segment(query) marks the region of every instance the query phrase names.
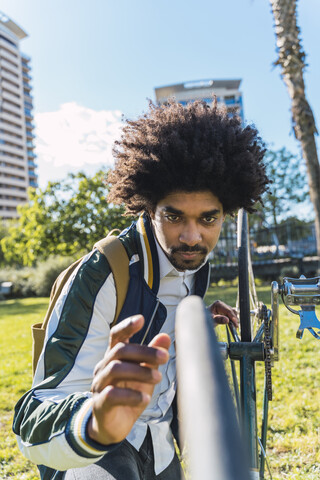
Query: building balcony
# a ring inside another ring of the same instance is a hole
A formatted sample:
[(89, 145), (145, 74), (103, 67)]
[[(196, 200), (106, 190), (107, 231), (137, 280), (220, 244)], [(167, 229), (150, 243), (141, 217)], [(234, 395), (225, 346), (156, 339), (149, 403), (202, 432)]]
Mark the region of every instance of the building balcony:
[(35, 127), (36, 126), (29, 121), (26, 121), (25, 123), (26, 127), (31, 128), (29, 129), (34, 129)]
[[(19, 135), (20, 139), (18, 140), (21, 140), (23, 135), (23, 132), (21, 127), (17, 127), (10, 125), (6, 122), (2, 121), (2, 123), (0, 120), (0, 127), (1, 129), (11, 133), (14, 134)], [(1, 120), (1, 116), (0, 118)]]
[(26, 177), (24, 176), (25, 172), (23, 170), (22, 174), (23, 176), (16, 175), (21, 173), (16, 171), (15, 174), (12, 175), (12, 177), (7, 175), (0, 175), (0, 184), (9, 186), (13, 185), (14, 186), (22, 187), (25, 185), (26, 181)]
[[(21, 90), (20, 89), (18, 83), (9, 81), (8, 82), (5, 78), (4, 80), (4, 76), (3, 77), (1, 84), (3, 91), (4, 89), (15, 95), (19, 95)], [(4, 74), (4, 72), (1, 74), (4, 75)]]
[(28, 158), (37, 158), (37, 156), (34, 152), (30, 151), (27, 152)]
[(2, 109), (1, 113), (6, 114), (10, 116), (12, 122), (20, 121), (22, 119), (22, 115), (20, 113), (16, 112), (14, 112), (11, 108), (9, 111), (9, 108), (2, 108)]
[(28, 166), (32, 167), (33, 168), (37, 168), (37, 166), (33, 161), (28, 159)]
[(3, 80), (7, 80), (8, 82), (13, 83), (16, 88), (19, 88), (21, 80), (21, 78), (18, 73), (15, 74), (10, 72), (10, 71), (3, 69), (1, 69), (1, 77)]
[(23, 123), (22, 119), (15, 117), (15, 116), (8, 113), (2, 111), (2, 113), (0, 110), (0, 119), (1, 119), (5, 122), (7, 121), (12, 123), (14, 127), (23, 127)]
[[(17, 205), (21, 204), (21, 199), (1, 199), (0, 197), (0, 206), (16, 207)], [(1, 209), (0, 211), (0, 217), (1, 215)]]
[(21, 63), (23, 71), (29, 72), (31, 69), (29, 65), (25, 62), (24, 63), (23, 59)]
[(19, 213), (15, 210), (16, 211), (9, 211), (5, 209), (1, 209), (0, 212), (0, 218), (2, 218), (4, 220), (9, 220), (16, 219), (20, 217)]
[(5, 162), (8, 166), (8, 164), (13, 167), (15, 166), (24, 168), (26, 166), (26, 162), (25, 158), (22, 159), (14, 157), (4, 155), (0, 153), (0, 162)]
[(25, 153), (24, 155), (24, 150), (21, 150), (17, 148), (6, 146), (8, 145), (1, 145), (1, 158), (5, 158), (7, 162), (10, 162), (12, 158), (21, 162), (25, 162), (26, 160)]
[(33, 115), (30, 109), (26, 109), (25, 107), (24, 111), (26, 119), (27, 117), (29, 120), (33, 120)]
[(30, 75), (23, 71), (23, 78), (28, 80), (31, 81), (32, 79), (32, 77)]
[(0, 57), (0, 63), (1, 67), (8, 70), (13, 73), (19, 73), (19, 69), (18, 64), (16, 64), (2, 57), (1, 59)]
[(28, 200), (27, 192), (26, 188), (21, 190), (16, 187), (9, 187), (0, 185), (0, 195), (2, 195), (14, 197), (18, 199), (17, 201), (20, 202), (24, 202)]
[(6, 50), (14, 54), (16, 54), (18, 50), (17, 46), (13, 45), (12, 42), (7, 41), (2, 38), (0, 40), (0, 47), (1, 47)]
[(18, 115), (20, 118), (22, 113), (22, 108), (15, 105), (10, 102), (6, 101), (3, 101), (2, 106), (2, 110), (7, 112), (8, 113), (12, 113)]
[(22, 150), (24, 146), (24, 143), (21, 138), (16, 138), (18, 137), (8, 134), (4, 133), (0, 133), (0, 137), (4, 142), (13, 144), (18, 148), (20, 147)]
[(25, 177), (21, 178), (14, 178), (0, 176), (0, 185), (2, 185), (2, 188), (17, 189), (19, 190), (17, 191), (24, 191), (27, 187), (27, 182)]
[(24, 53), (21, 53), (21, 58), (25, 63), (29, 63), (31, 61), (31, 57), (28, 55)]
[(19, 60), (17, 54), (9, 51), (6, 49), (1, 49), (0, 51), (0, 55), (1, 59), (3, 59), (9, 62), (9, 63), (12, 62), (17, 69), (18, 67)]
[(7, 153), (19, 156), (19, 157), (24, 158), (25, 150), (22, 148), (17, 146), (17, 147), (4, 144), (2, 145), (1, 146), (1, 150), (3, 153), (3, 154)]
[(26, 91), (31, 91), (32, 88), (30, 84), (24, 81), (23, 80), (23, 85), (24, 89), (28, 90)]
[(11, 93), (4, 90), (2, 92), (2, 96), (3, 100), (6, 100), (14, 102), (19, 102), (17, 103), (21, 104), (21, 96), (19, 95), (14, 95)]
[(37, 179), (38, 177), (38, 176), (35, 172), (34, 170), (28, 170), (29, 177), (31, 177)]
[(27, 100), (31, 101), (33, 100), (33, 96), (28, 92), (24, 92), (24, 94), (25, 100), (29, 101)]
[(236, 104), (236, 101), (234, 96), (225, 96), (224, 98), (224, 102), (227, 106), (231, 106)]
[(29, 181), (29, 185), (34, 188), (37, 188), (38, 187), (38, 183), (35, 181), (31, 179)]
[[(2, 173), (16, 175), (20, 175), (24, 177), (26, 181), (27, 175), (26, 170), (22, 167), (16, 167), (4, 166), (0, 165), (0, 174)], [(1, 179), (1, 175), (0, 177)]]
[(26, 133), (27, 138), (31, 138), (33, 139), (37, 137), (32, 133), (30, 132), (32, 131), (27, 130)]

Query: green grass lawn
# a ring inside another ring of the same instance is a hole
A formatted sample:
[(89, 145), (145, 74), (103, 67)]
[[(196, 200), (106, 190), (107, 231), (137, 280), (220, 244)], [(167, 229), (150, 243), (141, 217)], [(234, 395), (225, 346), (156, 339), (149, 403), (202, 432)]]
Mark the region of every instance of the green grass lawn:
[(23, 479), (34, 480), (39, 479), (37, 468), (23, 457), (18, 448), (15, 437), (11, 430), (14, 405), (21, 395), (30, 388), (32, 379), (31, 350), (31, 324), (42, 321), (46, 310), (48, 302), (48, 298), (26, 298), (28, 299), (9, 300), (0, 302), (0, 344), (0, 416), (1, 420), (0, 437), (0, 479)]
[[(281, 306), (281, 322), (280, 337), (281, 341), (280, 360), (273, 369), (273, 381), (274, 399), (270, 404), (270, 410), (268, 444), (268, 453), (274, 480), (281, 479), (295, 479), (314, 480), (320, 478), (320, 417), (319, 413), (320, 397), (320, 375), (318, 371), (320, 343), (306, 331), (302, 340), (296, 340), (295, 335), (300, 319)], [(34, 480), (39, 479), (36, 467), (26, 460), (19, 451), (11, 428), (13, 407), (18, 399), (31, 385), (31, 338), (30, 327), (32, 323), (42, 321), (49, 300), (45, 298), (30, 298), (26, 299), (0, 301), (0, 327), (2, 334), (0, 338), (0, 396), (0, 479), (19, 479)], [(236, 291), (235, 287), (215, 287), (208, 290), (207, 303), (219, 298), (232, 305), (235, 303)], [(259, 298), (266, 303), (270, 304), (270, 287), (259, 287)], [(257, 365), (258, 391), (262, 389), (264, 369), (262, 365)], [(261, 408), (262, 397), (260, 393), (258, 409)], [(217, 329), (223, 332), (224, 326)]]

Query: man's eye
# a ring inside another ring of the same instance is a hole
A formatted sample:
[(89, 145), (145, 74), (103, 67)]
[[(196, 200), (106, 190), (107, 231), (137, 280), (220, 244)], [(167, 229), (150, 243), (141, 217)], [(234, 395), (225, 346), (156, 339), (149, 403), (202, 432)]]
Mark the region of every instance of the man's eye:
[(166, 217), (169, 222), (175, 223), (179, 221), (180, 220), (180, 216), (178, 215), (171, 214), (167, 214)]
[(216, 217), (212, 216), (206, 216), (208, 217), (203, 217), (203, 222), (206, 224), (212, 224), (216, 221)]

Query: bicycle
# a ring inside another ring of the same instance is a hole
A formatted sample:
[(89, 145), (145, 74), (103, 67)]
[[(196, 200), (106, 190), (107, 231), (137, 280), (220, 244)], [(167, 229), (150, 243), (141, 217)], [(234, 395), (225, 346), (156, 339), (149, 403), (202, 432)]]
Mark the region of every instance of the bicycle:
[[(196, 305), (189, 303), (191, 298), (185, 299), (177, 313), (177, 368), (180, 393), (179, 397), (182, 411), (187, 419), (191, 414), (194, 424), (195, 412), (191, 413), (193, 406), (200, 401), (194, 397), (196, 391), (210, 390), (202, 396), (210, 398), (210, 402), (203, 401), (196, 423), (202, 424), (202, 430), (214, 430), (219, 433), (219, 441), (223, 446), (217, 458), (213, 455), (213, 441), (217, 449), (217, 436), (208, 434), (205, 442), (201, 442), (201, 430), (196, 433), (196, 441), (192, 440), (191, 457), (193, 457), (192, 450), (198, 450), (197, 457), (201, 456), (201, 464), (206, 466), (200, 471), (195, 457), (191, 461), (193, 474), (192, 479), (210, 478), (207, 473), (218, 467), (222, 473), (215, 478), (227, 480), (247, 478), (250, 470), (252, 480), (265, 479), (266, 447), (269, 403), (272, 398), (272, 383), (271, 372), (273, 363), (279, 359), (279, 295), (289, 311), (300, 316), (300, 323), (296, 337), (301, 339), (306, 329), (316, 338), (320, 340), (320, 335), (314, 329), (320, 329), (320, 323), (316, 316), (315, 306), (320, 304), (320, 277), (310, 278), (301, 277), (297, 279), (285, 277), (281, 283), (274, 281), (271, 285), (271, 310), (259, 302), (256, 295), (249, 247), (247, 214), (240, 210), (238, 218), (238, 247), (239, 289), (238, 302), (240, 321), (240, 337), (234, 327), (228, 326), (228, 342), (218, 344), (223, 357), (230, 359), (235, 397), (244, 443), (235, 431), (231, 429), (230, 423), (235, 421), (230, 405), (231, 394), (226, 385), (226, 377), (214, 353), (217, 349), (217, 342), (210, 322), (201, 303)], [(263, 396), (263, 404), (261, 436), (258, 432), (256, 394), (255, 362), (265, 362), (265, 382)], [(230, 450), (230, 436), (226, 439), (223, 433), (226, 428), (232, 431), (231, 439), (233, 452), (239, 449), (243, 458), (248, 457), (247, 466), (228, 454)], [(217, 420), (212, 418), (213, 403), (220, 415), (222, 411), (223, 422), (217, 425)], [(196, 364), (213, 364), (219, 365), (217, 370), (207, 366), (205, 371), (200, 374)], [(238, 384), (234, 363), (235, 359), (240, 362), (240, 389)], [(211, 445), (211, 454), (200, 455), (204, 444)], [(187, 329), (187, 323), (192, 334), (189, 340), (182, 339)], [(235, 473), (229, 468), (232, 464), (236, 465)], [(193, 372), (186, 377), (185, 370)], [(299, 306), (300, 310), (294, 310), (293, 306)], [(188, 356), (188, 368), (184, 367)], [(270, 479), (272, 474), (267, 463)], [(207, 419), (205, 423), (201, 420), (202, 416)], [(206, 456), (210, 456), (210, 462), (206, 461)], [(224, 414), (226, 404), (228, 415)], [(216, 394), (220, 389), (220, 397)], [(219, 398), (223, 400), (219, 406)], [(191, 405), (187, 406), (192, 397)], [(182, 346), (187, 344), (187, 350)], [(246, 451), (242, 448), (245, 443)], [(186, 386), (188, 382), (193, 386)], [(186, 437), (190, 440), (190, 433)]]

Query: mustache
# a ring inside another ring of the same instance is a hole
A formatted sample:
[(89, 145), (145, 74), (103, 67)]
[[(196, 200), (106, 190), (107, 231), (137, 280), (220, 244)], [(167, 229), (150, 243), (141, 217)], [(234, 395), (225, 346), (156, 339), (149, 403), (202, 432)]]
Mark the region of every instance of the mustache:
[(199, 245), (192, 246), (184, 245), (180, 245), (182, 246), (172, 247), (171, 250), (171, 254), (178, 253), (192, 253), (196, 252), (197, 253), (201, 253), (205, 255), (207, 254), (207, 250), (206, 248)]

